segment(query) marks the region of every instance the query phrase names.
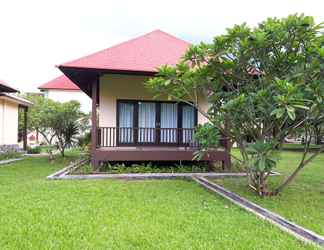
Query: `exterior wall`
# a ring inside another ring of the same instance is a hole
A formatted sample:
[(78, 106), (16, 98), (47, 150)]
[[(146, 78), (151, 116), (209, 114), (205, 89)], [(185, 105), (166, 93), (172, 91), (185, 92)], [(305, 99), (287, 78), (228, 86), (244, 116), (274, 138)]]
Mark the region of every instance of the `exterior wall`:
[(49, 98), (55, 101), (62, 102), (67, 102), (73, 100), (80, 102), (81, 106), (81, 110), (86, 113), (89, 113), (91, 110), (91, 100), (85, 93), (80, 90), (57, 90), (51, 89), (49, 90), (44, 90), (43, 92), (46, 98)]
[[(117, 113), (116, 101), (119, 99), (147, 100), (154, 100), (153, 97), (154, 94), (144, 87), (144, 82), (149, 79), (149, 77), (143, 76), (120, 75), (112, 74), (108, 74), (100, 77), (99, 106), (99, 127), (116, 127), (116, 111)], [(198, 100), (201, 107), (207, 112), (208, 106), (207, 100), (202, 97)], [(198, 114), (198, 124), (202, 124), (207, 122), (206, 118), (199, 113)], [(167, 97), (162, 97), (157, 100), (164, 101), (168, 101)]]
[(8, 101), (9, 100), (0, 99), (0, 145), (13, 145), (18, 143), (18, 104)]

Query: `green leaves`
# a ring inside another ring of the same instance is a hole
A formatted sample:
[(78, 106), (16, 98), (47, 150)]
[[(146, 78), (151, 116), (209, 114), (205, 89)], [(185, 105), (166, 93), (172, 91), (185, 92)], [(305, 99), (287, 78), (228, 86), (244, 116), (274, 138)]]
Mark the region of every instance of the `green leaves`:
[[(302, 15), (291, 15), (285, 18), (269, 18), (253, 29), (245, 24), (237, 25), (227, 30), (225, 34), (215, 37), (211, 44), (200, 44), (191, 47), (179, 64), (174, 67), (165, 66), (160, 69), (158, 76), (149, 82), (155, 93), (171, 97), (178, 101), (191, 101), (206, 115), (212, 127), (216, 128), (239, 145), (245, 161), (252, 156), (251, 166), (257, 166), (258, 171), (265, 171), (275, 165), (275, 159), (271, 158), (274, 150), (266, 145), (265, 140), (272, 145), (278, 145), (288, 136), (296, 132), (297, 127), (300, 131), (314, 123), (323, 125), (324, 101), (324, 44), (323, 25), (315, 25), (313, 18)], [(214, 143), (213, 139), (217, 136), (209, 136), (211, 132), (205, 128), (196, 136), (206, 148)], [(249, 158), (245, 146), (247, 140), (256, 145), (248, 149)], [(206, 103), (200, 101), (208, 98), (209, 103), (207, 111)], [(229, 129), (224, 131), (225, 123)]]
[(295, 108), (291, 106), (287, 106), (286, 109), (288, 115), (291, 120), (295, 120), (296, 118)]
[(309, 100), (305, 85), (299, 83), (295, 84), (286, 80), (277, 79), (275, 79), (274, 90), (273, 88), (275, 94), (273, 98), (274, 104), (275, 109), (271, 113), (270, 115), (276, 117), (276, 119), (283, 119), (288, 118), (292, 121), (296, 121), (296, 116), (302, 114), (302, 111), (307, 112), (309, 109), (308, 105), (312, 103), (312, 100)]
[(194, 136), (194, 141), (195, 139), (199, 143), (202, 148), (207, 149), (210, 147), (218, 147), (220, 138), (220, 134), (217, 128), (211, 124), (210, 123), (206, 123), (202, 125), (200, 125), (198, 126), (197, 131)]
[(276, 108), (278, 109), (274, 109), (270, 114), (272, 116), (274, 116), (278, 119), (282, 118), (283, 114), (284, 116), (285, 110), (284, 108)]
[(278, 159), (275, 154), (273, 144), (269, 143), (265, 143), (261, 141), (258, 141), (248, 146), (247, 151), (250, 156), (249, 163), (249, 168), (254, 170), (257, 171), (268, 172), (272, 170), (272, 169), (276, 167), (277, 161)]

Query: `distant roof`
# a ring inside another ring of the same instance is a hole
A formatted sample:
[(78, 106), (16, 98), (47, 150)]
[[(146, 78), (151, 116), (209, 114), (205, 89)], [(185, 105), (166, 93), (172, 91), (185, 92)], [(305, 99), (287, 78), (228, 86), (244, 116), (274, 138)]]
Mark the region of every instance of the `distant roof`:
[(29, 107), (33, 105), (33, 103), (28, 100), (25, 99), (14, 94), (4, 93), (0, 93), (0, 99), (5, 99), (11, 101), (20, 105), (24, 107)]
[(5, 82), (1, 80), (0, 81), (0, 92), (9, 92), (7, 93), (12, 92), (10, 93), (14, 92), (18, 92), (19, 91), (11, 87)]
[(185, 41), (159, 30), (154, 31), (149, 33), (98, 52), (72, 61), (59, 65), (59, 68), (75, 68), (92, 69), (133, 72), (149, 72), (153, 73), (157, 72), (157, 68), (166, 64), (175, 65), (184, 54), (187, 49), (191, 44)]
[(38, 87), (38, 89), (44, 90), (47, 89), (53, 89), (70, 90), (80, 90), (80, 88), (72, 82), (69, 78), (64, 75), (62, 75)]

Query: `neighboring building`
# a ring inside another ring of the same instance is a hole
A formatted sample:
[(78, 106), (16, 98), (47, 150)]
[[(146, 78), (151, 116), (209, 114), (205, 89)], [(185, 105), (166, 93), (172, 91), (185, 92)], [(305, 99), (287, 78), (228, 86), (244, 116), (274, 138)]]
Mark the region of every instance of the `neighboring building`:
[(91, 110), (91, 99), (76, 85), (68, 78), (64, 75), (62, 75), (38, 87), (45, 97), (60, 102), (67, 102), (73, 100), (80, 102), (81, 106), (81, 110), (86, 113), (89, 113)]
[(23, 134), (23, 148), (26, 149), (27, 143), (27, 114), (28, 108), (33, 104), (28, 101), (13, 94), (19, 91), (9, 86), (4, 82), (0, 80), (0, 152), (9, 149), (18, 149), (18, 116), (19, 118), (18, 112), (20, 108), (24, 110), (25, 114), (24, 117), (25, 121), (24, 125), (25, 125)]
[[(59, 69), (92, 99), (92, 124), (97, 124), (97, 108), (99, 115), (99, 126), (92, 126), (92, 149), (91, 153), (92, 163), (95, 168), (102, 161), (168, 161), (193, 160), (193, 154), (197, 149), (197, 144), (193, 139), (197, 124), (204, 124), (207, 120), (192, 107), (183, 103), (170, 102), (166, 96), (155, 101), (152, 93), (144, 87), (144, 82), (157, 73), (157, 68), (166, 64), (175, 65), (184, 54), (190, 43), (158, 30), (147, 34), (91, 55), (60, 65)], [(212, 151), (205, 155), (203, 160), (210, 161), (222, 161), (224, 165), (230, 166), (229, 148), (227, 141), (223, 141), (224, 150)], [(208, 105), (205, 94), (200, 92), (199, 101), (201, 106), (207, 111)]]

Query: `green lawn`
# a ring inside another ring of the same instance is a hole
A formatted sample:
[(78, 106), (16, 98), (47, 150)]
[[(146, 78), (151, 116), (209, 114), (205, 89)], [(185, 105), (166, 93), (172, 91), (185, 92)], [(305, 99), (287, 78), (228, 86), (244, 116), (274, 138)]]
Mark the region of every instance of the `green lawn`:
[[(292, 221), (316, 232), (324, 236), (324, 154), (322, 154), (302, 170), (296, 179), (281, 195), (263, 199), (256, 196), (247, 185), (246, 179), (228, 179), (221, 181), (217, 179), (217, 183), (221, 184), (233, 191), (240, 194), (249, 199), (287, 218)], [(301, 157), (301, 153), (291, 152), (285, 152), (281, 154), (279, 165), (276, 170), (284, 175), (280, 177), (271, 177), (270, 185), (276, 185), (286, 176), (293, 171)]]
[(85, 181), (48, 181), (44, 178), (51, 173), (63, 167), (71, 158), (64, 160), (60, 159), (54, 164), (49, 164), (47, 158), (31, 158), (0, 168), (0, 249), (180, 249), (314, 249), (313, 245), (305, 245), (267, 222), (263, 221), (233, 205), (227, 201), (208, 192), (193, 182), (177, 180), (161, 181), (115, 181), (107, 180)]
[[(302, 144), (285, 143), (284, 145), (283, 143), (283, 149), (288, 150), (293, 150), (300, 151), (302, 152), (304, 148), (304, 145)], [(311, 150), (315, 150), (320, 148), (323, 145), (320, 145), (310, 144), (309, 147)]]

